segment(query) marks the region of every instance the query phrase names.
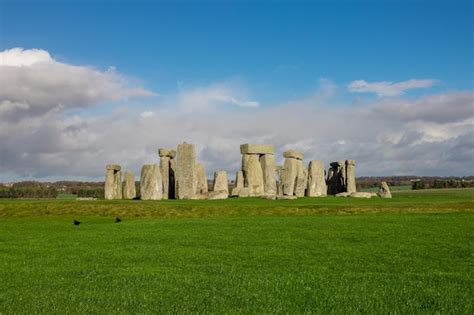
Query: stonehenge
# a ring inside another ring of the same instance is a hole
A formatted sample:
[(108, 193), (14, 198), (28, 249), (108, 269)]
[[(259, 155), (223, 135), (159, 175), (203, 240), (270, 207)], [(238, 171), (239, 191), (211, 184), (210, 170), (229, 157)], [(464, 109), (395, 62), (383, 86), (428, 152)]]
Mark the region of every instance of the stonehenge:
[(104, 198), (108, 200), (118, 199), (122, 199), (122, 190), (121, 169), (120, 165), (111, 164), (106, 166), (106, 172), (104, 192)]
[(239, 191), (244, 192), (242, 196), (246, 195), (254, 197), (267, 196), (275, 196), (277, 191), (275, 174), (276, 170), (274, 152), (274, 146), (269, 144), (241, 144), (240, 149), (242, 156), (242, 170), (244, 182), (244, 187)]
[(130, 171), (125, 171), (127, 172), (124, 172), (123, 195), (123, 199), (135, 199), (136, 197), (135, 177), (134, 173)]
[(177, 150), (168, 148), (158, 148), (159, 164), (146, 164), (142, 166), (140, 177), (140, 195), (137, 195), (134, 171), (123, 171), (123, 183), (121, 166), (116, 164), (106, 165), (104, 196), (106, 200), (121, 199), (140, 199), (145, 200), (178, 199), (225, 199), (229, 197), (256, 197), (268, 199), (280, 199), (289, 200), (304, 197), (324, 197), (331, 195), (338, 197), (367, 198), (375, 197), (392, 198), (390, 190), (386, 182), (381, 182), (378, 193), (357, 192), (355, 173), (355, 160), (339, 160), (330, 163), (326, 173), (323, 160), (312, 160), (305, 166), (303, 152), (295, 150), (287, 150), (282, 153), (283, 165), (277, 166), (274, 146), (270, 144), (242, 144), (239, 149), (242, 156), (241, 169), (236, 172), (234, 184), (230, 192), (227, 171), (221, 170), (214, 172), (212, 191), (209, 191), (207, 172), (204, 164), (196, 162), (196, 151), (194, 145), (184, 142), (177, 146)]

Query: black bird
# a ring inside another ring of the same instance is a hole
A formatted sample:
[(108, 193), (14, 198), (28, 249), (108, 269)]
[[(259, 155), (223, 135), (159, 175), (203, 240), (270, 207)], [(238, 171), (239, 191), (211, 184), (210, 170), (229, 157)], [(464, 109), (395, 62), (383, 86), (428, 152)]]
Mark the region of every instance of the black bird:
[(77, 226), (78, 225), (82, 222), (75, 220), (74, 219), (73, 224)]
[(120, 223), (122, 220), (118, 217), (116, 217), (115, 220), (116, 223)]

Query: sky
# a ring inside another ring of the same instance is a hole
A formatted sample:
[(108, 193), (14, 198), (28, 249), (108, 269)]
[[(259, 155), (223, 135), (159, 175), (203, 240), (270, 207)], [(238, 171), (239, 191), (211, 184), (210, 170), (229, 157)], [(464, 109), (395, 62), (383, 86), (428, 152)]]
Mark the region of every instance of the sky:
[(208, 174), (223, 169), (233, 174), (241, 167), (239, 145), (243, 143), (275, 143), (277, 160), (281, 164), (283, 150), (294, 149), (304, 151), (306, 163), (314, 159), (324, 160), (326, 167), (333, 160), (356, 159), (357, 176), (419, 175), (460, 176), (473, 175), (474, 155), (473, 1), (166, 1), (2, 1), (0, 6), (0, 182), (26, 180), (103, 180), (106, 164), (119, 164), (138, 175), (142, 164), (158, 162), (157, 148), (174, 147), (184, 141), (195, 144), (199, 162), (204, 163)]

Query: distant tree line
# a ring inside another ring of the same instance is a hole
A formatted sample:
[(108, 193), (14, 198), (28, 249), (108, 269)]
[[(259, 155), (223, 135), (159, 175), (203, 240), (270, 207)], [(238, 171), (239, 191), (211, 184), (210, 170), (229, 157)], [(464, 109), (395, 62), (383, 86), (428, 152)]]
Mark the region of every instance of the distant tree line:
[(429, 189), (455, 188), (465, 188), (474, 187), (474, 180), (458, 179), (450, 178), (452, 179), (426, 179), (417, 179), (412, 181), (412, 190)]

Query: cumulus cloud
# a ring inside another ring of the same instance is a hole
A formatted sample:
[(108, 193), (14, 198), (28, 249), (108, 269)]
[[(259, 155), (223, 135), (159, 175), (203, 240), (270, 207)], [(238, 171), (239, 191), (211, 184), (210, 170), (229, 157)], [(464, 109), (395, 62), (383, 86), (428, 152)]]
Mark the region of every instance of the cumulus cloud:
[(112, 67), (104, 72), (91, 67), (79, 66), (58, 62), (46, 51), (37, 49), (25, 50), (17, 48), (0, 52), (0, 114), (12, 122), (27, 116), (38, 116), (50, 111), (77, 108), (83, 108), (95, 105), (102, 102), (119, 100), (139, 96), (149, 96), (154, 94), (141, 87), (131, 86), (125, 77), (116, 72)]
[(433, 86), (436, 82), (436, 80), (430, 79), (411, 79), (409, 80), (395, 83), (390, 81), (372, 82), (368, 82), (364, 80), (356, 80), (349, 83), (348, 87), (349, 91), (354, 92), (360, 93), (364, 92), (373, 93), (377, 94), (380, 97), (387, 97), (398, 96), (404, 94), (406, 90), (412, 89), (427, 88)]
[[(59, 92), (56, 100), (50, 94), (51, 84), (40, 85), (32, 78), (22, 78), (24, 85), (12, 87), (9, 95), (24, 95), (20, 97), (3, 98), (3, 111), (25, 111), (29, 113), (15, 120), (0, 113), (0, 175), (2, 180), (33, 178), (37, 179), (66, 178), (103, 180), (105, 164), (120, 163), (125, 170), (132, 170), (139, 175), (141, 164), (158, 162), (157, 148), (162, 147), (174, 147), (183, 140), (195, 144), (199, 161), (205, 164), (208, 174), (220, 169), (233, 173), (240, 168), (241, 159), (239, 144), (248, 142), (276, 144), (277, 162), (282, 163), (282, 151), (290, 149), (304, 150), (305, 160), (322, 159), (327, 166), (330, 161), (346, 158), (357, 160), (357, 175), (471, 175), (474, 157), (474, 91), (442, 93), (411, 99), (380, 99), (354, 104), (336, 104), (331, 101), (339, 88), (332, 82), (322, 79), (320, 88), (310, 95), (287, 103), (262, 106), (247, 96), (244, 87), (226, 82), (178, 90), (175, 95), (160, 98), (144, 108), (126, 107), (126, 101), (121, 101), (119, 107), (100, 115), (82, 115), (91, 106), (96, 106), (105, 99), (116, 99), (110, 92), (109, 84), (95, 84), (95, 94), (87, 92), (87, 83), (73, 84), (75, 88), (85, 85), (84, 95), (72, 88)], [(122, 98), (150, 93), (133, 94), (134, 89), (123, 83), (112, 89)], [(108, 77), (108, 73), (81, 66), (82, 71), (95, 73), (99, 78)], [(74, 107), (81, 109), (75, 116), (65, 115), (64, 109)], [(7, 67), (37, 67), (42, 61), (27, 61), (28, 65)], [(121, 76), (114, 72), (112, 82), (122, 82)], [(47, 110), (33, 110), (28, 107), (46, 106)], [(63, 64), (66, 68), (77, 67)]]

